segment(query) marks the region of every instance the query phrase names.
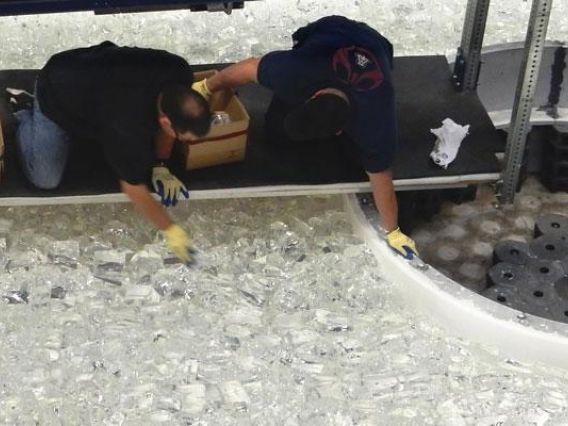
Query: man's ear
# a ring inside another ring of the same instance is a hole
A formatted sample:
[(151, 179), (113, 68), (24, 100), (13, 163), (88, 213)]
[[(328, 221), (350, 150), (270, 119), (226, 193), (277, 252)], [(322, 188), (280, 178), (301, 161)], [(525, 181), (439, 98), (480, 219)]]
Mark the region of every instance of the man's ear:
[(158, 118), (159, 123), (162, 128), (172, 127), (171, 126), (171, 122), (168, 117), (164, 114), (160, 114)]
[(170, 137), (176, 138), (177, 136), (174, 129), (173, 128), (170, 120), (166, 115), (162, 114), (161, 113), (158, 117), (158, 121), (161, 131)]

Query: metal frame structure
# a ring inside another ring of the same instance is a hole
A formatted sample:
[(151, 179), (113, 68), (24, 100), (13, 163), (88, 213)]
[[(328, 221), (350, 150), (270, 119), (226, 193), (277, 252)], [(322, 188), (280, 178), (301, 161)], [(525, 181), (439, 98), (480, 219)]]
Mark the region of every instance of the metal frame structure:
[(476, 89), (478, 80), (481, 61), (481, 52), (490, 2), (490, 0), (468, 0), (465, 21), (462, 36), (461, 46), (459, 47), (454, 67), (453, 79), (454, 85), (457, 90), (471, 91)]
[(519, 77), (508, 136), (505, 154), (505, 167), (502, 177), (502, 181), (499, 182), (497, 195), (500, 203), (509, 204), (513, 202), (518, 185), (528, 133), (530, 129), (530, 121), (535, 91), (545, 44), (546, 36), (552, 5), (552, 0), (533, 0), (532, 8), (528, 28), (523, 61)]
[[(327, 184), (303, 185), (276, 185), (219, 189), (191, 190), (191, 200), (269, 197), (333, 195), (342, 194), (365, 193), (371, 192), (370, 182), (362, 182)], [(108, 193), (96, 195), (69, 195), (50, 197), (41, 196), (25, 197), (16, 196), (0, 197), (0, 207), (51, 205), (110, 203), (129, 202), (128, 197), (123, 193)], [(499, 176), (496, 172), (472, 175), (450, 176), (404, 179), (395, 179), (394, 184), (397, 191), (427, 190), (453, 188), (465, 188), (472, 185), (496, 181)], [(160, 198), (155, 195), (156, 201)]]
[[(508, 135), (504, 162), (505, 166), (501, 178), (497, 186), (497, 195), (500, 203), (509, 204), (513, 202), (517, 188), (530, 124), (533, 103), (540, 67), (553, 0), (533, 0), (524, 49), (524, 57), (520, 72)], [(481, 59), (481, 51), (489, 7), (490, 0), (468, 0), (466, 15), (461, 41), (454, 67), (453, 80), (457, 90), (471, 91), (476, 89), (478, 81)]]
[(84, 11), (92, 11), (96, 14), (106, 14), (165, 10), (182, 9), (189, 9), (193, 11), (223, 11), (229, 15), (233, 9), (243, 8), (245, 0), (0, 0), (0, 16), (27, 15), (31, 14), (58, 13)]

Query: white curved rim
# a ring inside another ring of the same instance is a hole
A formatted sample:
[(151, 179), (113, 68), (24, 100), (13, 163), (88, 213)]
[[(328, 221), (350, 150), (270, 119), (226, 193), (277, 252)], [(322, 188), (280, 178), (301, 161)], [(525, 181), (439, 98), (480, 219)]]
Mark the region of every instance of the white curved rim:
[[(315, 185), (298, 185), (264, 186), (190, 191), (190, 200), (219, 199), (289, 196), (318, 195), (330, 195), (350, 193), (371, 192), (370, 182), (361, 182)], [(0, 197), (0, 207), (19, 206), (78, 204), (109, 203), (118, 203), (130, 201), (124, 193), (108, 193), (110, 194), (88, 195), (29, 197)], [(393, 181), (397, 190), (437, 189), (463, 187), (473, 184), (496, 181), (501, 176), (497, 173), (482, 173), (478, 174), (432, 177), (409, 179), (400, 179)], [(160, 198), (155, 194), (156, 199)]]
[(377, 259), (386, 278), (394, 284), (403, 301), (427, 315), (443, 328), (453, 335), (497, 348), (502, 356), (520, 361), (537, 362), (568, 370), (568, 325), (526, 314), (499, 304), (469, 290), (430, 267), (424, 270), (420, 268), (421, 262), (410, 262), (394, 254), (377, 231), (368, 221), (361, 209), (355, 195), (344, 195), (345, 209), (349, 215), (355, 231), (368, 245)]

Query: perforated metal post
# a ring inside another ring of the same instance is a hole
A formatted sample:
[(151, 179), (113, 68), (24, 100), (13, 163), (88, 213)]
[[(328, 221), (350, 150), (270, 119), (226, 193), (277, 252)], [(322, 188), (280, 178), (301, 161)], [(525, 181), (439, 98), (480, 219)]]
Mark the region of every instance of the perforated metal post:
[(453, 79), (456, 89), (470, 91), (476, 89), (479, 75), (481, 52), (490, 2), (490, 0), (468, 0), (461, 44), (459, 48), (454, 66)]
[(510, 128), (508, 134), (505, 156), (505, 166), (498, 196), (500, 203), (509, 204), (513, 202), (518, 184), (530, 123), (530, 119), (532, 108), (546, 36), (549, 19), (552, 6), (552, 0), (533, 0), (524, 51), (525, 51), (517, 87)]

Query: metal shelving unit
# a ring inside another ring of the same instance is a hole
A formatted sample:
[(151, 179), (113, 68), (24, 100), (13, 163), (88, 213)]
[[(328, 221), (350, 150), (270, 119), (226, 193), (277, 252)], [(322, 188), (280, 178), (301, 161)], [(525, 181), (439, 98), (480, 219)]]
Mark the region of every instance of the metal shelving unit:
[[(504, 169), (497, 187), (497, 195), (500, 203), (509, 204), (513, 202), (518, 184), (526, 143), (527, 135), (530, 129), (530, 121), (534, 97), (546, 36), (553, 0), (533, 0), (528, 26), (524, 50), (524, 57), (519, 75), (510, 127), (508, 134), (504, 163)], [(458, 49), (453, 76), (455, 86), (459, 90), (471, 91), (476, 90), (481, 62), (481, 50), (489, 8), (490, 0), (469, 0), (466, 13), (461, 45)]]
[(552, 0), (533, 0), (533, 4), (528, 27), (523, 61), (517, 87), (510, 126), (508, 134), (505, 156), (505, 166), (501, 181), (499, 181), (497, 193), (500, 203), (509, 204), (513, 202), (518, 185), (520, 172), (522, 166), (528, 132), (530, 131), (530, 120), (535, 92), (541, 63), (552, 4)]
[(481, 52), (490, 2), (490, 0), (468, 0), (465, 20), (461, 44), (459, 48), (455, 63), (453, 77), (454, 84), (457, 90), (471, 91), (476, 89), (480, 68)]

